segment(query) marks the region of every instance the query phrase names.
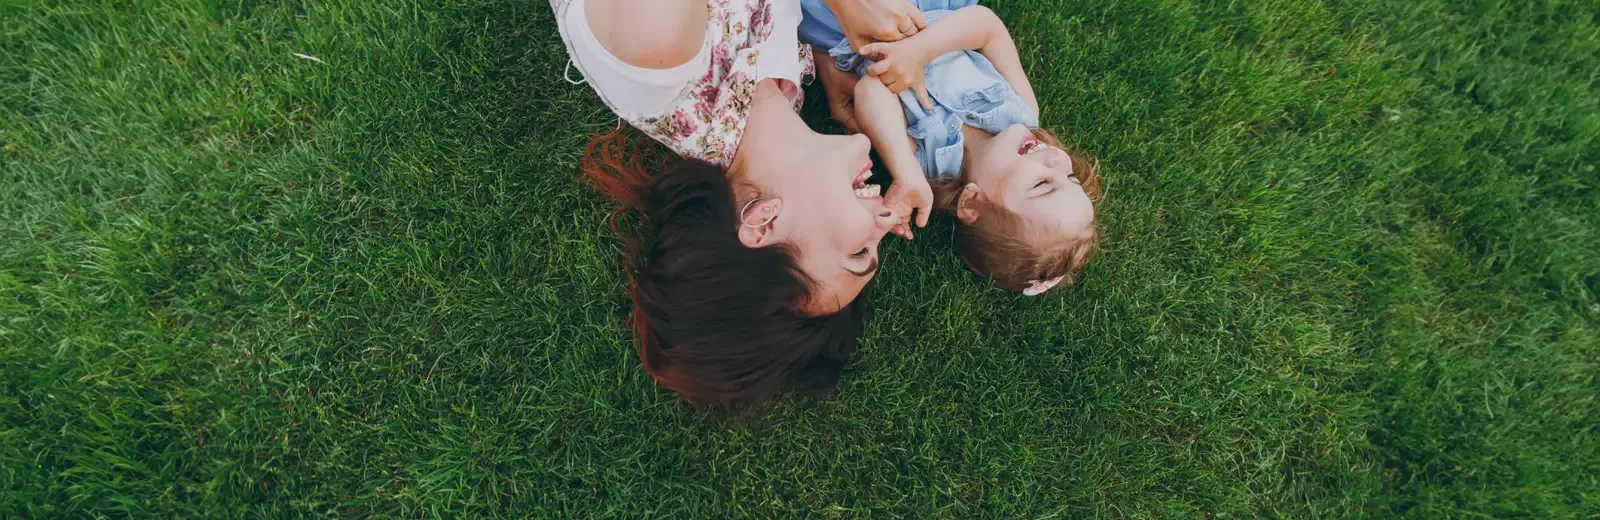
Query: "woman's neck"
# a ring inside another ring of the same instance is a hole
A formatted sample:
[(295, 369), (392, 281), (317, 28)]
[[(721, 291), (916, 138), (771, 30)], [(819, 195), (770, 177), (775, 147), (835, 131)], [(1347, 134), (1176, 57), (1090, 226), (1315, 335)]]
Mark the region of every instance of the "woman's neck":
[(787, 95), (780, 80), (769, 79), (758, 82), (752, 95), (744, 131), (727, 173), (727, 178), (762, 185), (762, 179), (751, 179), (754, 170), (748, 167), (750, 161), (754, 161), (758, 153), (746, 153), (750, 150), (768, 149), (781, 145), (800, 128), (809, 129), (793, 108), (792, 98)]

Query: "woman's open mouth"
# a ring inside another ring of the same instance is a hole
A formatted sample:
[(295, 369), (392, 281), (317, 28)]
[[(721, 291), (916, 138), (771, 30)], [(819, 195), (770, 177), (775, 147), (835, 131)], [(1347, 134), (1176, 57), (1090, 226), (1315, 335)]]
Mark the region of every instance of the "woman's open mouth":
[(852, 186), (856, 198), (861, 199), (873, 199), (880, 198), (881, 187), (877, 185), (870, 185), (866, 182), (871, 176), (871, 162), (862, 170), (854, 180)]

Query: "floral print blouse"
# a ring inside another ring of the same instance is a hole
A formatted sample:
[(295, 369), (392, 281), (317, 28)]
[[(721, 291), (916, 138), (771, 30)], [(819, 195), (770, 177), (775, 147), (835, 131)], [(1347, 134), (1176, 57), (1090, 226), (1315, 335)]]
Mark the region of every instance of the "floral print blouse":
[[(815, 72), (810, 48), (800, 44), (797, 36), (800, 14), (799, 3), (791, 0), (708, 0), (710, 11), (706, 36), (709, 55), (707, 70), (696, 79), (686, 82), (673, 102), (654, 113), (626, 113), (602, 94), (608, 106), (630, 124), (684, 157), (703, 160), (727, 168), (732, 161), (747, 123), (752, 96), (757, 83), (768, 78), (787, 80), (794, 84), (794, 106), (797, 111), (803, 102), (799, 86), (809, 81)], [(566, 26), (566, 9), (578, 0), (550, 0), (570, 56), (576, 56)], [(585, 65), (574, 59), (571, 65), (584, 72)], [(586, 79), (593, 79), (594, 75), (583, 72)]]

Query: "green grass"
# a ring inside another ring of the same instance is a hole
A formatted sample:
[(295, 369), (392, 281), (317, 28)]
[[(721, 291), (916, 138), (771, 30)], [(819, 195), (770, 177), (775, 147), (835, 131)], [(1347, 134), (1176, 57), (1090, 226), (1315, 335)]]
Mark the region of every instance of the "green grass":
[(7, 1), (0, 11), (0, 517), (488, 516), (574, 518), (890, 517), (921, 518), (1244, 517), (1595, 518), (1600, 509), (1600, 5), (1591, 1), (1347, 1), (1011, 0), (991, 2), (1015, 33), (1052, 129), (1102, 158), (1105, 248), (1080, 289), (1033, 299), (1003, 294), (966, 274), (950, 251), (948, 223), (888, 248), (873, 320), (837, 397), (825, 401), (785, 400), (737, 423), (711, 419), (650, 382), (630, 350), (614, 240), (603, 231), (608, 204), (573, 181), (584, 138), (616, 123), (590, 92), (560, 79), (565, 57), (543, 0), (293, 1)]

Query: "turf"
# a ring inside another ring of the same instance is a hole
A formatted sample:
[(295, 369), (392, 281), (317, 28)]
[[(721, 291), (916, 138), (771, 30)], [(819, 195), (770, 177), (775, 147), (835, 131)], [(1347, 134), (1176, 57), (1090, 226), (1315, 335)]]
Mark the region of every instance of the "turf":
[(564, 56), (547, 3), (538, 0), (290, 1), (6, 1), (0, 12), (0, 517), (297, 517), (301, 516), (633, 518), (1197, 518), (1228, 517), (1595, 518), (1600, 512), (1600, 3), (1585, 0), (1347, 1), (1009, 0), (992, 5), (1011, 27), (1041, 98), (1046, 126), (1099, 157), (1109, 199), (1100, 208), (1105, 247), (1081, 288), (1030, 299), (1003, 293), (964, 272), (950, 250), (947, 222), (887, 249), (870, 329), (835, 398), (787, 399), (734, 422), (692, 408), (648, 380), (630, 350), (615, 239), (603, 231), (608, 204), (573, 180), (584, 139), (616, 124), (590, 91), (562, 80)]

